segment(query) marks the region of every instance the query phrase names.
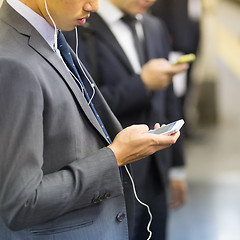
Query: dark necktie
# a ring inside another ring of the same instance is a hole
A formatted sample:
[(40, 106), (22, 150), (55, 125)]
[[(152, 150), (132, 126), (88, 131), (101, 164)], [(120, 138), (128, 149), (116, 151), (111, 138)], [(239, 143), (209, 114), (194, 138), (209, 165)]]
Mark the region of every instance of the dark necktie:
[(64, 61), (68, 68), (75, 77), (74, 79), (78, 85), (82, 90), (84, 93), (84, 95), (97, 120), (101, 127), (109, 142), (110, 144), (111, 142), (111, 140), (102, 121), (95, 108), (89, 96), (85, 86), (75, 65), (71, 55), (69, 46), (68, 45), (64, 36), (61, 31), (58, 31), (58, 48)]
[(127, 24), (129, 27), (131, 31), (133, 36), (134, 42), (138, 56), (141, 67), (145, 62), (146, 58), (145, 57), (146, 53), (145, 52), (145, 46), (144, 39), (140, 39), (137, 33), (136, 29), (136, 25), (138, 21), (135, 16), (126, 15), (121, 18), (123, 22)]

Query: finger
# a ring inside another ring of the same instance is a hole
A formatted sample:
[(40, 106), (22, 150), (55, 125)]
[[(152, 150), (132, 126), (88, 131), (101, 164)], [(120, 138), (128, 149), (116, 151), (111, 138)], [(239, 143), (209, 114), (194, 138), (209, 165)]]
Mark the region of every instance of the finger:
[(182, 204), (181, 200), (179, 199), (180, 198), (175, 196), (174, 199), (172, 199), (170, 206), (172, 209), (176, 210), (180, 208), (181, 208)]
[(173, 192), (175, 192), (175, 194), (172, 200), (172, 206), (174, 209), (178, 209), (182, 207), (186, 202), (186, 193), (185, 189), (178, 189), (177, 191), (177, 189)]
[(157, 122), (154, 126), (154, 129), (156, 129), (160, 128), (160, 124), (158, 123)]
[(173, 64), (171, 70), (173, 71), (171, 71), (173, 74), (174, 75), (181, 72), (185, 71), (189, 68), (189, 64), (185, 63), (182, 64), (174, 65)]
[(180, 131), (176, 131), (178, 132), (171, 134), (172, 138), (173, 136), (176, 142), (177, 140), (180, 136)]
[(179, 204), (177, 195), (176, 191), (173, 191), (172, 194), (170, 204), (171, 209), (175, 209), (174, 210), (178, 208)]

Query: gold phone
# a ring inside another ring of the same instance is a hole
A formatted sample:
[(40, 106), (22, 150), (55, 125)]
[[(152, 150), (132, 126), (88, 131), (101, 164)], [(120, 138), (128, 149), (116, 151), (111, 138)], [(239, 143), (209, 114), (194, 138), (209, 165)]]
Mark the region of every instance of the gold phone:
[(180, 57), (179, 58), (175, 63), (172, 64), (175, 65), (185, 63), (193, 62), (196, 58), (195, 54), (190, 53), (192, 54), (187, 54)]

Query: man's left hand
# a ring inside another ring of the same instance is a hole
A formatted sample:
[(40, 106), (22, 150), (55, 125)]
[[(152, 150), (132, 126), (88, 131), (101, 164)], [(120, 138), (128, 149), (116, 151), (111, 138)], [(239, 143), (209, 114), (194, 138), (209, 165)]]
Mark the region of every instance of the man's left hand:
[(170, 197), (171, 195), (170, 203), (170, 207), (175, 210), (179, 209), (180, 208), (184, 205), (186, 201), (187, 191), (187, 185), (185, 180), (177, 179), (179, 180), (173, 179), (171, 179), (169, 184), (170, 190)]

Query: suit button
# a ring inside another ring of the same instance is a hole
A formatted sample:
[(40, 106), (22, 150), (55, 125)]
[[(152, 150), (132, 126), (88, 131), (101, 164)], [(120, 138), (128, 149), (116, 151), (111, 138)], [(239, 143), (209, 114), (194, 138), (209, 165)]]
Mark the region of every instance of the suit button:
[(105, 199), (105, 195), (100, 196), (98, 197), (99, 201), (100, 202), (104, 200)]
[(106, 199), (110, 198), (111, 194), (108, 192), (104, 194), (104, 198)]
[(92, 198), (92, 203), (95, 204), (99, 203), (99, 199), (98, 198), (94, 198), (93, 200)]
[(103, 200), (101, 196), (99, 196), (95, 198), (92, 200), (92, 203), (97, 204), (95, 203), (99, 203)]
[(125, 217), (125, 213), (121, 212), (117, 214), (119, 215), (116, 216), (117, 221), (122, 222), (123, 221)]

